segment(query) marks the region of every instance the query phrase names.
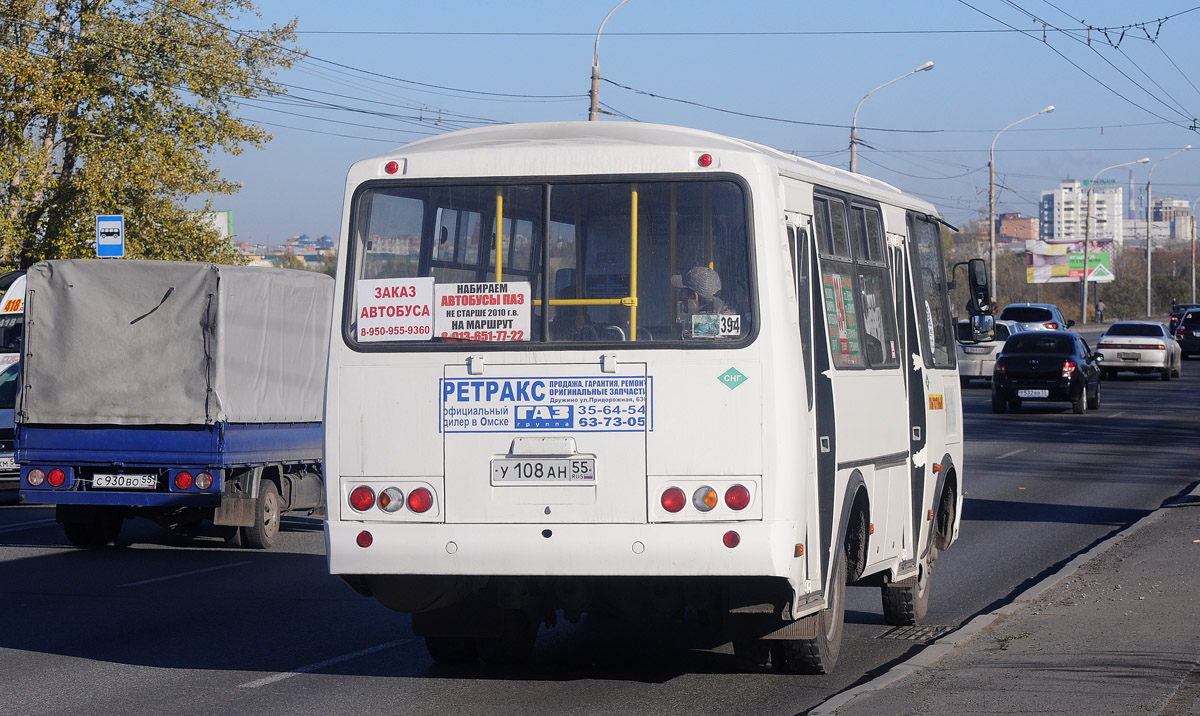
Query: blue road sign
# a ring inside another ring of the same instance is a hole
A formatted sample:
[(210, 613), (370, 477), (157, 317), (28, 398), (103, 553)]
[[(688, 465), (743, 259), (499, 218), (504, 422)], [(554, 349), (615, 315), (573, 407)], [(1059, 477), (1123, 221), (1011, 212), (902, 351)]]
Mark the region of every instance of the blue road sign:
[(108, 257), (122, 258), (125, 254), (124, 215), (97, 215), (96, 236), (97, 256), (101, 258)]

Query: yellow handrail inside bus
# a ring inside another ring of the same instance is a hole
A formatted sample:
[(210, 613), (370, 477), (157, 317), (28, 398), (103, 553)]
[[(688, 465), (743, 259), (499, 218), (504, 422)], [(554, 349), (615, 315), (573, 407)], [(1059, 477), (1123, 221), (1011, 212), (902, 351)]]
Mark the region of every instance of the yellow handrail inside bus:
[(496, 197), (496, 218), (495, 241), (496, 269), (496, 282), (502, 282), (503, 226), (503, 195), (502, 191), (498, 186)]
[(637, 278), (638, 256), (637, 250), (638, 242), (638, 199), (639, 195), (636, 183), (631, 189), (631, 254), (629, 307), (630, 311), (630, 333), (629, 338), (631, 342), (637, 342)]

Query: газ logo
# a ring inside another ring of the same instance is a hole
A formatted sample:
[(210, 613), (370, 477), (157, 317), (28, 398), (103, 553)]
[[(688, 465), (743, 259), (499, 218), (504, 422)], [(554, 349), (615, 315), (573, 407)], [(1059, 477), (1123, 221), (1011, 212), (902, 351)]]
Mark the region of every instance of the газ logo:
[(552, 429), (573, 428), (573, 406), (567, 405), (517, 405), (515, 409), (515, 429)]

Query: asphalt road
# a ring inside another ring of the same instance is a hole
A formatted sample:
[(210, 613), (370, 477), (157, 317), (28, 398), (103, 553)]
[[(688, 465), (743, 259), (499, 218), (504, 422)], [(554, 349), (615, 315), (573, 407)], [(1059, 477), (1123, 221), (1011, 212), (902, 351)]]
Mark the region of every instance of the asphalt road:
[(47, 507), (0, 506), (0, 712), (27, 714), (323, 714), (344, 713), (575, 714), (799, 714), (915, 652), (929, 637), (1000, 605), (1092, 544), (1133, 522), (1196, 481), (1195, 435), (1200, 411), (1200, 361), (1187, 361), (1180, 381), (1125, 376), (1103, 383), (1102, 410), (1076, 417), (1065, 403), (998, 416), (990, 414), (989, 390), (981, 381), (965, 391), (966, 497), (961, 540), (937, 561), (927, 629), (899, 631), (883, 624), (878, 589), (850, 589), (844, 647), (836, 673), (823, 677), (737, 673), (729, 645), (697, 623), (631, 623), (595, 618), (542, 630), (532, 663), (518, 669), (436, 667), (409, 630), (408, 619), (359, 596), (326, 572), (320, 524), (290, 517), (274, 552), (228, 548), (216, 534), (174, 535), (143, 521), (127, 522), (121, 547), (96, 550), (70, 548)]

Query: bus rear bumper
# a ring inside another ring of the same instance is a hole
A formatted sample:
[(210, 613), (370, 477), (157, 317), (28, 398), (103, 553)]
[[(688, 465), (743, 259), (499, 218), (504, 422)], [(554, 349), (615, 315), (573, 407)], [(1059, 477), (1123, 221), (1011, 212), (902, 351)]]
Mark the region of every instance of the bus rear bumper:
[[(348, 575), (389, 574), (417, 575), (542, 576), (777, 576), (797, 582), (806, 579), (804, 553), (815, 548), (800, 544), (798, 523), (782, 521), (722, 522), (690, 524), (399, 524), (329, 521), (325, 527), (330, 573)], [(359, 547), (358, 537), (364, 531), (370, 534), (370, 546)], [(737, 533), (737, 546), (725, 546), (728, 532)]]

